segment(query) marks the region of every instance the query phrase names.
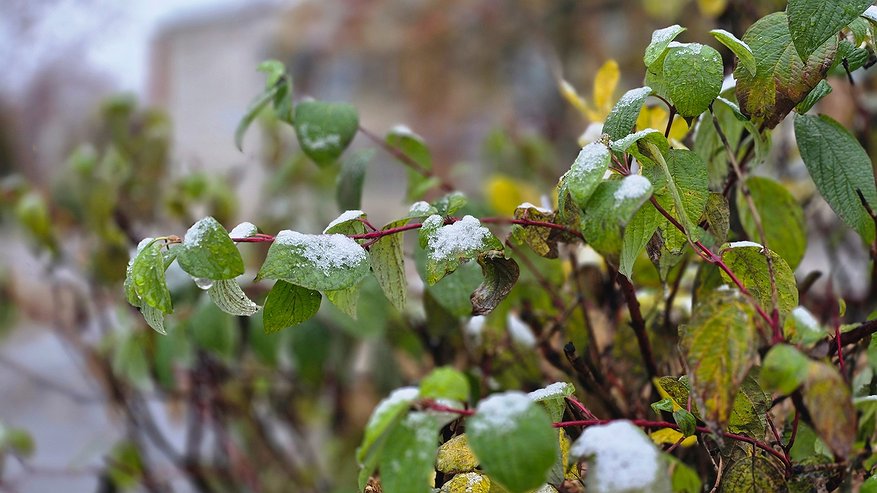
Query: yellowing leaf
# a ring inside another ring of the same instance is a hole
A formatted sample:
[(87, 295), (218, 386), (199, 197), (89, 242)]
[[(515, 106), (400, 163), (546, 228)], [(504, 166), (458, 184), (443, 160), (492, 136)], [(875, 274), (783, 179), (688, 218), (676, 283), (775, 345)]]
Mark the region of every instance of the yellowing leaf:
[(512, 216), (519, 204), (526, 202), (540, 204), (540, 197), (538, 191), (531, 185), (522, 181), (503, 175), (494, 175), (486, 183), (484, 192), (490, 206), (496, 213)]
[(593, 96), (594, 103), (600, 115), (599, 119), (591, 119), (594, 121), (603, 121), (611, 111), (613, 103), (613, 97), (620, 78), (620, 70), (618, 64), (615, 60), (611, 59), (604, 63), (597, 73), (594, 81)]
[[(660, 445), (667, 444), (672, 445), (678, 442), (684, 435), (680, 432), (671, 428), (662, 428), (651, 433), (650, 437), (654, 443)], [(684, 439), (680, 444), (683, 447), (689, 447), (697, 443), (697, 437), (695, 434)]]
[(561, 95), (567, 102), (582, 114), (585, 118), (589, 118), (589, 116), (592, 112), (584, 98), (580, 96), (574, 87), (567, 81), (562, 78), (558, 80), (558, 88)]
[(728, 0), (698, 0), (698, 5), (702, 14), (706, 16), (715, 18), (722, 14), (727, 7)]

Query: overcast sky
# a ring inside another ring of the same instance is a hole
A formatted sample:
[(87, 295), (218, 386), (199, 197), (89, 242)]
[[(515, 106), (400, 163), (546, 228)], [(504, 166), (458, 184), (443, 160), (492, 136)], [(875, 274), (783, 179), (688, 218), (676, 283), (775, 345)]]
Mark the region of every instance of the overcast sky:
[(158, 26), (179, 17), (195, 15), (199, 13), (238, 7), (244, 4), (279, 2), (283, 0), (0, 0), (0, 60), (4, 61), (4, 70), (0, 71), (0, 89), (13, 95), (26, 85), (41, 67), (66, 56), (85, 56), (83, 61), (116, 84), (118, 89), (143, 93), (146, 82), (149, 41)]

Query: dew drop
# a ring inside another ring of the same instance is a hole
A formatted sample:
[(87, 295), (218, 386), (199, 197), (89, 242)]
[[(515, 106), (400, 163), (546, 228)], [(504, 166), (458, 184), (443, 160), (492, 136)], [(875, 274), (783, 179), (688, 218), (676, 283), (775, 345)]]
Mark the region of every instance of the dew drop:
[(200, 289), (204, 290), (208, 290), (213, 286), (214, 282), (213, 280), (206, 278), (193, 278), (195, 283)]

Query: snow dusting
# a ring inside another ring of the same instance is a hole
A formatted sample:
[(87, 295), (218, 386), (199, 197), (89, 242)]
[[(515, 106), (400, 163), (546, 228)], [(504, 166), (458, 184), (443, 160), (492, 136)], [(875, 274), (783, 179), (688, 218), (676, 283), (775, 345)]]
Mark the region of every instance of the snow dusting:
[(325, 228), (323, 232), (325, 233), (330, 230), (334, 227), (345, 222), (357, 219), (365, 215), (364, 211), (358, 210), (348, 210), (343, 212), (339, 217), (329, 223), (329, 225)]
[(200, 220), (187, 230), (183, 241), (183, 245), (189, 247), (195, 247), (199, 246), (205, 235), (209, 232), (210, 228), (209, 229), (210, 223), (206, 220)]
[(407, 125), (402, 124), (398, 124), (390, 129), (389, 133), (395, 135), (403, 136), (415, 139), (421, 141), (421, 137), (410, 129)]
[(481, 401), (477, 407), (476, 412), (477, 419), (468, 420), (468, 426), (474, 433), (482, 432), (494, 434), (512, 430), (520, 419), (522, 414), (526, 413), (535, 404), (521, 391), (509, 391), (501, 393), (494, 394)]
[(546, 214), (550, 214), (552, 211), (549, 209), (538, 206), (528, 202), (523, 202), (515, 208), (520, 209), (534, 209), (541, 213)]
[(357, 266), (368, 259), (364, 249), (355, 241), (341, 234), (321, 235), (308, 235), (288, 230), (283, 230), (275, 237), (275, 244), (299, 248), (299, 254), (309, 261), (328, 277), (333, 269)]
[(428, 202), (422, 201), (418, 201), (411, 205), (409, 212), (409, 216), (420, 216), (428, 214), (432, 208)]
[[(443, 261), (459, 256), (463, 256), (482, 247), (491, 234), (489, 230), (481, 225), (480, 221), (472, 216), (468, 215), (457, 222), (441, 227), (433, 234), (429, 236), (428, 241), (429, 255), (432, 260)], [(431, 225), (435, 222), (435, 218), (443, 222), (440, 216), (432, 215), (424, 222), (424, 226)]]
[(549, 398), (566, 397), (566, 391), (570, 384), (565, 382), (556, 382), (546, 387), (529, 393), (528, 397), (535, 401), (540, 401)]
[(662, 43), (675, 38), (679, 34), (681, 29), (679, 25), (674, 25), (666, 28), (660, 29), (653, 32), (651, 40), (651, 44)]
[(321, 150), (334, 147), (339, 147), (341, 144), (341, 136), (337, 134), (331, 134), (321, 135), (322, 132), (320, 128), (313, 128), (312, 124), (303, 123), (299, 126), (300, 130), (300, 140), (305, 147), (312, 150)]
[(599, 122), (594, 122), (589, 124), (585, 131), (581, 135), (578, 139), (578, 144), (583, 147), (600, 140), (603, 134), (603, 123)]
[(486, 320), (486, 317), (482, 315), (474, 316), (465, 324), (464, 329), (465, 334), (471, 338), (476, 344), (480, 344)]
[(256, 226), (252, 223), (248, 222), (242, 222), (231, 230), (228, 235), (233, 238), (247, 238), (257, 234), (258, 230)]
[(588, 427), (570, 448), (570, 455), (577, 458), (590, 457), (592, 466), (588, 469), (587, 480), (588, 491), (600, 493), (610, 493), (630, 491), (648, 491), (657, 479), (659, 466), (659, 457), (657, 449), (643, 432), (629, 421), (621, 420), (604, 425)]
[(763, 246), (757, 243), (749, 241), (739, 241), (735, 242), (728, 243), (728, 248), (732, 249), (737, 248), (755, 247), (758, 248), (763, 249)]
[(437, 228), (442, 226), (445, 220), (439, 215), (433, 214), (423, 221), (422, 226), (423, 229), (432, 229)]
[(809, 310), (802, 306), (799, 306), (792, 310), (792, 314), (796, 322), (809, 330), (820, 331), (819, 323)]
[(632, 104), (636, 101), (642, 98), (651, 94), (652, 90), (649, 86), (633, 89), (628, 91), (620, 98), (616, 104), (616, 106), (621, 107), (628, 106)]
[(524, 322), (518, 315), (510, 311), (507, 317), (507, 328), (509, 335), (513, 342), (519, 345), (530, 348), (535, 347), (537, 341), (529, 325)]
[(616, 206), (626, 200), (641, 198), (650, 192), (652, 187), (651, 183), (646, 177), (639, 175), (629, 175), (623, 179), (620, 187), (615, 191), (614, 195)]
[(607, 165), (610, 158), (609, 149), (600, 142), (594, 142), (583, 147), (572, 165), (570, 172), (579, 175), (585, 174), (600, 168), (605, 164)]

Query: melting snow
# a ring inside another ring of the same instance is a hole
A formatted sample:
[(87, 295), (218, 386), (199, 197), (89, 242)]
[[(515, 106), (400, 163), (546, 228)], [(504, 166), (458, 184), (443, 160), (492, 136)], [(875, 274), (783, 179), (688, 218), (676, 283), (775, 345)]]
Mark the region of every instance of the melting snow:
[[(453, 224), (440, 227), (435, 233), (428, 238), (429, 255), (433, 260), (442, 261), (458, 256), (462, 256), (469, 252), (481, 248), (485, 241), (491, 234), (489, 230), (481, 225), (480, 220), (468, 215)], [(433, 215), (424, 222), (424, 226), (433, 225), (436, 217), (441, 222), (441, 216)]]
[(365, 215), (364, 211), (358, 210), (347, 210), (340, 215), (334, 220), (330, 222), (323, 232), (325, 233), (335, 226), (342, 223), (353, 220)]
[(413, 401), (419, 397), (419, 389), (416, 387), (402, 387), (391, 392), (389, 396), (382, 400), (374, 410), (369, 420), (367, 428), (380, 420), (384, 415), (398, 404), (405, 402), (409, 402)]
[(355, 241), (341, 234), (321, 235), (308, 235), (288, 230), (283, 230), (275, 237), (275, 244), (299, 247), (299, 254), (312, 263), (327, 276), (334, 269), (359, 265), (367, 259), (367, 255), (361, 246)]
[(313, 128), (311, 124), (304, 123), (300, 125), (301, 134), (300, 132), (301, 140), (305, 147), (314, 150), (320, 150), (328, 148), (341, 146), (341, 136), (337, 134), (329, 134), (321, 135), (321, 128), (316, 128), (313, 132), (313, 136), (311, 129)]
[(525, 202), (517, 206), (518, 209), (522, 208), (525, 209), (534, 209), (544, 214), (550, 214), (552, 211), (549, 209), (544, 208), (533, 204), (528, 202)]
[(614, 194), (616, 206), (623, 201), (631, 199), (638, 199), (650, 192), (652, 186), (650, 181), (646, 177), (639, 175), (629, 175), (623, 179), (621, 185)]
[(203, 239), (204, 235), (211, 229), (209, 227), (210, 223), (206, 220), (200, 220), (188, 229), (184, 237), (183, 243), (185, 246), (194, 247), (198, 246)]
[(608, 493), (636, 490), (646, 490), (653, 485), (658, 474), (659, 464), (659, 457), (657, 449), (643, 432), (629, 421), (621, 420), (604, 425), (588, 427), (570, 448), (570, 455), (577, 458), (592, 457), (592, 466), (588, 472), (588, 490)]
[(796, 322), (811, 330), (820, 331), (819, 323), (809, 310), (802, 306), (799, 306), (792, 310), (792, 314)]
[(736, 248), (755, 247), (763, 249), (763, 246), (757, 243), (749, 241), (739, 241), (733, 242), (728, 244), (728, 248)]
[(418, 201), (411, 205), (409, 211), (409, 215), (415, 216), (416, 215), (424, 215), (429, 213), (432, 208), (430, 204), (424, 201)]

